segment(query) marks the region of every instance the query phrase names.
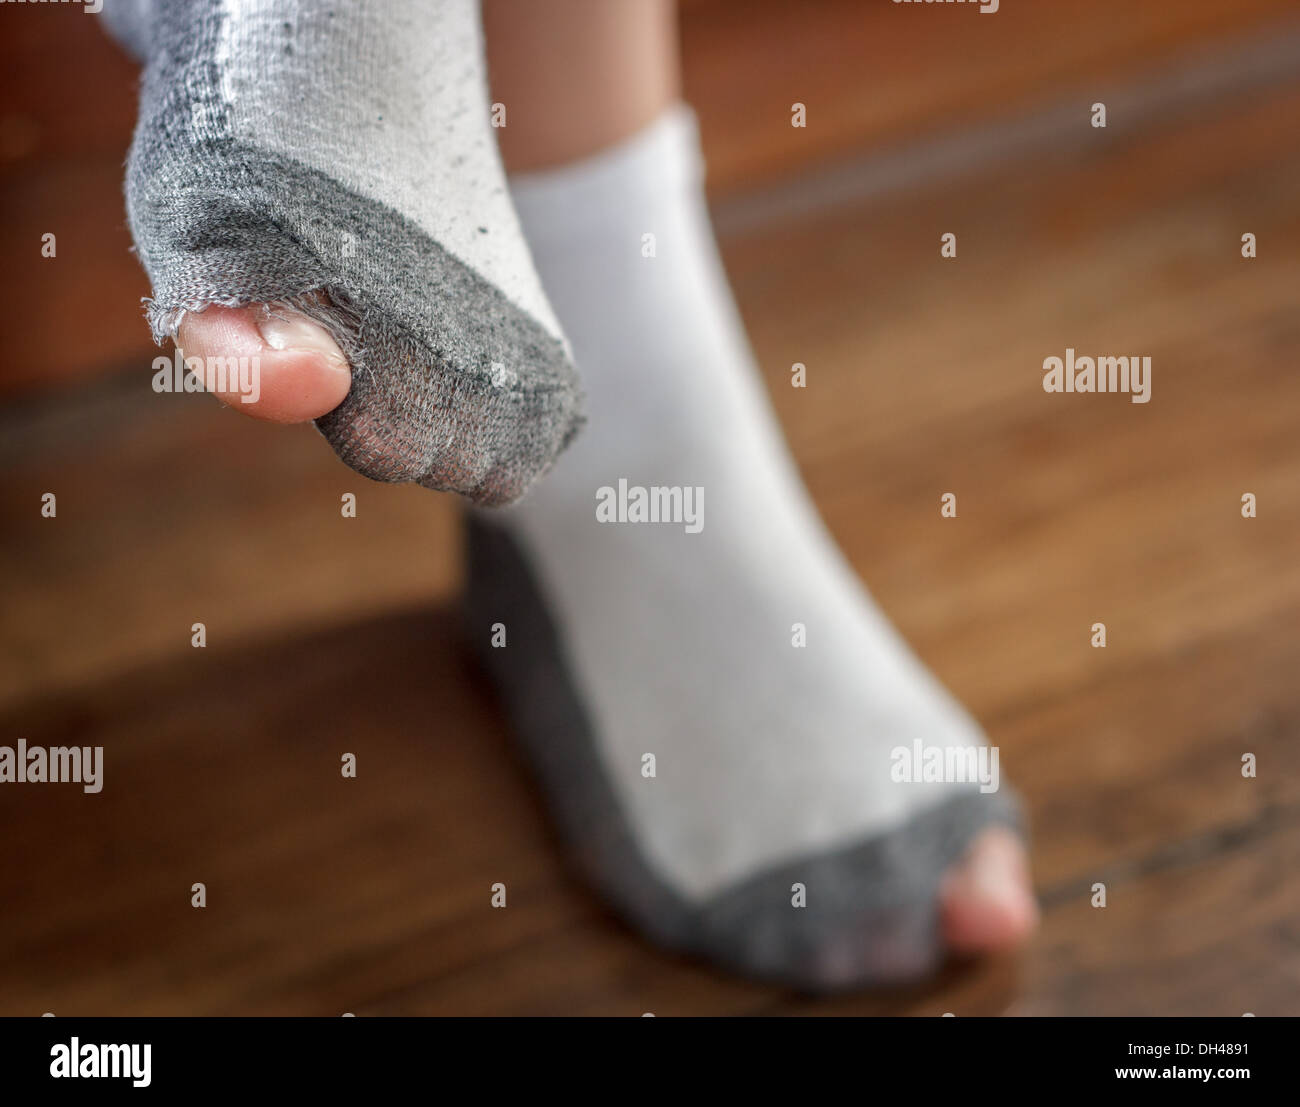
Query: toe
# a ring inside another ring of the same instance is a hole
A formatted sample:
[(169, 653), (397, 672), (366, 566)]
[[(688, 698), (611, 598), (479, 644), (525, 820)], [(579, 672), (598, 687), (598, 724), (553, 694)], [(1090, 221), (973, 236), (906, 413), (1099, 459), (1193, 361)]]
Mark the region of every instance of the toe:
[(991, 827), (977, 837), (961, 861), (947, 873), (941, 892), (941, 916), (944, 939), (949, 950), (962, 954), (985, 953), (1017, 946), (1032, 932), (1038, 922), (1038, 909), (1031, 887), (1027, 857), (1021, 840), (1005, 827)]
[[(205, 389), (234, 409), (258, 419), (282, 423), (304, 422), (323, 416), (344, 401), (352, 381), (347, 360), (329, 333), (302, 314), (278, 307), (270, 311), (264, 304), (230, 308), (213, 305), (200, 313), (188, 313), (182, 321), (176, 339), (188, 366), (197, 372), (196, 357), (203, 360)], [(235, 373), (232, 359), (243, 360)]]

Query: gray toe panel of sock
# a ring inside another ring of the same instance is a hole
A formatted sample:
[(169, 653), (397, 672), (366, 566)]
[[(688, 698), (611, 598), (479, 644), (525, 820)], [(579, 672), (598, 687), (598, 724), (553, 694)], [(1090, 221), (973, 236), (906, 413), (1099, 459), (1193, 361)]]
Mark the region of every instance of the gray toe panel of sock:
[[(712, 957), (751, 974), (820, 990), (831, 990), (866, 983), (902, 982), (934, 971), (944, 954), (939, 925), (938, 899), (942, 875), (958, 860), (978, 832), (993, 823), (1021, 829), (1018, 801), (1010, 792), (982, 795), (976, 792), (954, 798), (911, 818), (898, 828), (844, 848), (773, 867), (714, 898), (695, 916), (700, 940)], [(792, 906), (794, 885), (802, 885), (805, 906)]]
[[(469, 580), (466, 604), (471, 637), (501, 694), (514, 731), (523, 744), (562, 831), (582, 870), (627, 919), (665, 945), (709, 958), (747, 974), (817, 991), (910, 979), (931, 971), (943, 957), (936, 900), (942, 876), (980, 830), (996, 822), (1020, 830), (1019, 807), (1013, 793), (964, 794), (914, 817), (898, 829), (833, 851), (766, 869), (701, 905), (685, 901), (648, 865), (603, 770), (590, 721), (567, 665), (562, 634), (517, 542), (501, 527), (472, 516), (467, 525)], [(490, 647), (491, 625), (506, 624), (508, 646)], [(792, 884), (806, 888), (806, 907), (792, 906)]]
[[(131, 221), (141, 256), (155, 286), (149, 316), (157, 337), (171, 334), (181, 313), (213, 304), (288, 303), (324, 324), (334, 335), (353, 365), (353, 385), (347, 399), (316, 423), (343, 461), (366, 476), (381, 481), (417, 481), (429, 487), (463, 493), (483, 505), (515, 500), (546, 470), (582, 423), (576, 375), (560, 343), (495, 288), (401, 218), (310, 170), (271, 161), (257, 153), (230, 151), (193, 164), (154, 166), (150, 177), (168, 182), (165, 190), (145, 185), (131, 189)], [(360, 243), (383, 243), (383, 278), (366, 273), (367, 265), (341, 255), (341, 226)], [(194, 175), (222, 181), (220, 190)]]

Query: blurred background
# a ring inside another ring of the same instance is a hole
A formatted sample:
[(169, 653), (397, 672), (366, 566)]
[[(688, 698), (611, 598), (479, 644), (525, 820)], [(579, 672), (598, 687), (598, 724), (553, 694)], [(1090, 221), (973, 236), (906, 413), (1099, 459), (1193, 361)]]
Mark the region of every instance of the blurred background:
[[(342, 466), (312, 428), (257, 425), (204, 396), (158, 397), (139, 300), (148, 290), (126, 232), (120, 177), (134, 119), (135, 69), (78, 5), (0, 5), (0, 568), (0, 744), (105, 746), (105, 788), (0, 788), (0, 1014), (363, 1014), (1300, 1014), (1300, 372), (1300, 217), (1300, 14), (1293, 0), (1004, 0), (998, 13), (882, 1), (687, 0), (682, 11), (687, 93), (699, 113), (724, 257), (770, 390), (808, 484), (847, 554), (920, 654), (985, 725), (1030, 808), (1044, 928), (1023, 956), (952, 968), (918, 988), (823, 1001), (741, 981), (654, 950), (617, 922), (570, 874), (457, 624), (458, 505), (420, 488), (371, 485)], [(1041, 360), (1064, 350), (1153, 357), (1152, 401), (1043, 393)], [(958, 492), (959, 518), (940, 520), (939, 495)], [(509, 885), (510, 909), (488, 908), (494, 881)], [(357, 780), (339, 778), (342, 752), (358, 754)], [(808, 366), (809, 388), (787, 387), (793, 362)], [(359, 494), (357, 519), (339, 517), (344, 491)], [(957, 234), (958, 259), (940, 259), (940, 235)], [(807, 104), (808, 127), (789, 126), (791, 102)], [(207, 909), (189, 906), (194, 881), (208, 886)], [(1107, 104), (1107, 129), (1089, 125), (1094, 102)], [(1241, 518), (1243, 493), (1258, 496), (1258, 518)], [(1107, 648), (1090, 647), (1093, 623), (1107, 624)], [(57, 494), (57, 518), (40, 516), (44, 492)], [(1242, 779), (1242, 754), (1257, 756), (1258, 778)], [(191, 624), (202, 621), (208, 648), (191, 648)], [(1258, 258), (1241, 257), (1242, 234), (1257, 236)]]

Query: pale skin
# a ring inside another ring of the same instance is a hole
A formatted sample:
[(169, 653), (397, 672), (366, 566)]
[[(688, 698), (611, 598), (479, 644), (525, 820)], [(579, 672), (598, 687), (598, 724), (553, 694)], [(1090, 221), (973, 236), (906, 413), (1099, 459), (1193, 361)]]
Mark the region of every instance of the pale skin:
[[(613, 5), (605, 0), (484, 0), (483, 8), (493, 99), (507, 105), (508, 125), (497, 132), (507, 171), (542, 170), (586, 157), (641, 130), (680, 96), (674, 0), (627, 0)], [(334, 409), (346, 396), (352, 380), (346, 359), (328, 334), (302, 317), (271, 319), (262, 307), (214, 308), (184, 318), (177, 339), (186, 356), (259, 356), (261, 389), (257, 403), (243, 403), (237, 394), (218, 394), (218, 399), (251, 418), (288, 424), (310, 421)], [(990, 828), (977, 837), (963, 858), (946, 874), (941, 891), (940, 913), (945, 941), (952, 952), (967, 955), (994, 952), (1019, 945), (1039, 921), (1026, 854), (1018, 838), (1004, 828)]]

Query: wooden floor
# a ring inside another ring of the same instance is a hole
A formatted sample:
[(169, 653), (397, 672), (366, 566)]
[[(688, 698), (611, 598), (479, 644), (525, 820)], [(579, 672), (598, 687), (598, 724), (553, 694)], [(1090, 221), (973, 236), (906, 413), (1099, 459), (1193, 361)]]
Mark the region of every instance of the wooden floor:
[[(771, 392), (809, 486), (852, 561), (919, 652), (984, 723), (1031, 810), (1043, 931), (1022, 956), (951, 968), (931, 985), (824, 1002), (737, 980), (650, 949), (569, 876), (489, 691), (457, 631), (458, 521), (452, 501), (419, 489), (370, 485), (340, 465), (313, 431), (252, 425), (207, 399), (153, 395), (143, 365), (73, 393), (12, 403), (0, 412), (0, 743), (104, 745), (105, 790), (92, 797), (70, 787), (5, 788), (0, 803), (0, 1015), (54, 1014), (1017, 1014), (1300, 1014), (1300, 349), (1298, 80), (1099, 133), (1086, 125), (1022, 156), (726, 237), (725, 257)], [(1070, 345), (1087, 354), (1150, 354), (1153, 399), (1043, 393), (1041, 361)], [(940, 259), (939, 236), (957, 233), (959, 258)], [(492, 910), (489, 887), (506, 882), (510, 907)], [(342, 753), (358, 755), (358, 779), (340, 779)], [(958, 518), (940, 518), (940, 495), (958, 494)], [(792, 362), (808, 366), (808, 388), (789, 387)], [(40, 518), (40, 496), (57, 493), (58, 518)], [(357, 519), (338, 513), (345, 491), (359, 494)], [(1239, 256), (1245, 231), (1258, 235), (1259, 258)], [(1240, 516), (1242, 493), (1258, 496), (1258, 519)], [(1108, 626), (1107, 648), (1089, 646), (1093, 622)], [(1257, 756), (1258, 778), (1241, 778), (1242, 754)], [(207, 624), (207, 649), (189, 645), (196, 621)], [(196, 881), (207, 884), (207, 908), (189, 906)], [(1090, 906), (1094, 883), (1106, 883), (1108, 906)]]

